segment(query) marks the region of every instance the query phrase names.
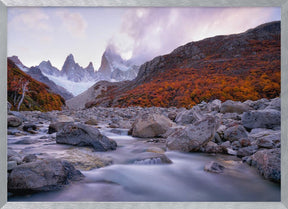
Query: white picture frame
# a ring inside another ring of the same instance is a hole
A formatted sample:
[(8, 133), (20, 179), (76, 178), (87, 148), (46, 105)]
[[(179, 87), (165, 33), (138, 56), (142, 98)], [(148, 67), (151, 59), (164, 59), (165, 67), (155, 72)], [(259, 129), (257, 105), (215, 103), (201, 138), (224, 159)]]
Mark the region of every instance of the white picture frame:
[[(45, 209), (61, 209), (65, 208), (74, 209), (152, 209), (164, 209), (168, 208), (185, 209), (229, 209), (233, 208), (242, 209), (288, 209), (288, 143), (288, 103), (287, 81), (288, 77), (288, 0), (116, 0), (37, 0), (0, 0), (0, 108), (0, 168), (0, 208), (7, 209), (34, 209), (38, 208)], [(166, 7), (281, 7), (281, 154), (281, 202), (40, 202), (7, 202), (7, 107), (7, 47), (7, 8), (16, 6), (47, 7), (53, 6), (58, 7), (74, 6), (79, 7), (83, 6), (88, 7), (94, 6), (109, 7)]]

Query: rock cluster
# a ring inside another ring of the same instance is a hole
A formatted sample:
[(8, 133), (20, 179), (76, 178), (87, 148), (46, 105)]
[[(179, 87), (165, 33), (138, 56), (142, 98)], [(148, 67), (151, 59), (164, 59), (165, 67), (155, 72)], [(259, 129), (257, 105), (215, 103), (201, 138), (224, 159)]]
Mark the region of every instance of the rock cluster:
[[(48, 113), (34, 112), (9, 113), (8, 122), (8, 133), (15, 135), (23, 135), (37, 133), (41, 124), (50, 124), (47, 130), (47, 134), (53, 135), (58, 144), (66, 144), (76, 146), (86, 146), (91, 147), (96, 151), (104, 151), (115, 150), (117, 146), (116, 142), (108, 138), (100, 133), (99, 128), (104, 127), (112, 128), (116, 131), (122, 129), (130, 129), (129, 133), (133, 136), (141, 138), (148, 143), (161, 143), (165, 145), (167, 150), (186, 152), (190, 152), (219, 153), (237, 156), (250, 165), (255, 167), (264, 178), (280, 183), (280, 150), (281, 146), (280, 119), (281, 117), (280, 98), (276, 98), (271, 100), (265, 99), (254, 101), (237, 102), (231, 101), (222, 102), (219, 100), (215, 100), (208, 103), (203, 102), (189, 109), (172, 107), (168, 108), (153, 107), (147, 108), (138, 107), (118, 108), (111, 108), (95, 107), (87, 109), (74, 111), (74, 110), (53, 111)], [(15, 153), (11, 155), (12, 151), (9, 151), (8, 155), (8, 171), (11, 172), (22, 163), (35, 163), (35, 157), (31, 156), (27, 156), (24, 160)], [(134, 159), (136, 164), (148, 164), (169, 163), (171, 162), (162, 151), (156, 155)], [(31, 144), (35, 142), (35, 139), (24, 139), (15, 143)], [(84, 168), (93, 167), (98, 167), (97, 165), (87, 164)], [(109, 165), (108, 161), (102, 165)], [(37, 121), (37, 124), (33, 124), (32, 121)]]

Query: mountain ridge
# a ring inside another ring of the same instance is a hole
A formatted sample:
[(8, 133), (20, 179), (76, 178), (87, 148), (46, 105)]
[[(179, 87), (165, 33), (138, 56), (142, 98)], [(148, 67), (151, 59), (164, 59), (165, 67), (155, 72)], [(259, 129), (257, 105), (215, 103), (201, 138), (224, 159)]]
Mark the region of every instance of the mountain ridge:
[(239, 34), (225, 35), (208, 38), (195, 42), (190, 42), (182, 46), (178, 47), (169, 54), (156, 57), (140, 66), (138, 76), (131, 81), (117, 87), (111, 83), (106, 85), (110, 85), (109, 90), (103, 91), (98, 95), (86, 103), (86, 108), (94, 106), (122, 107), (126, 107), (130, 105), (149, 106), (168, 106), (187, 107), (203, 101), (209, 101), (216, 98), (223, 100), (256, 100), (263, 97), (267, 98), (279, 96), (280, 92), (280, 21), (275, 21), (269, 23), (263, 24), (255, 28)]

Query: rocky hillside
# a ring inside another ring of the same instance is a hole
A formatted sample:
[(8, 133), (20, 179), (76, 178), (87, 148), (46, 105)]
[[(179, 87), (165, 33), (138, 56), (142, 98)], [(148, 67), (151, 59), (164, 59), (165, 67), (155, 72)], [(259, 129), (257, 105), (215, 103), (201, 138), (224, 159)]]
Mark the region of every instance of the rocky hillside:
[(60, 95), (53, 93), (51, 89), (46, 85), (34, 79), (18, 68), (12, 60), (8, 59), (8, 82), (7, 86), (8, 90), (8, 102), (12, 105), (11, 110), (37, 110), (42, 111), (61, 110), (61, 107), (65, 104), (65, 100)]
[(60, 86), (55, 83), (46, 76), (44, 76), (48, 74), (54, 75), (58, 73), (59, 75), (59, 70), (51, 65), (50, 61), (43, 61), (39, 66), (35, 67), (28, 68), (21, 62), (17, 56), (14, 56), (7, 58), (14, 62), (15, 65), (21, 70), (32, 77), (34, 79), (38, 81), (47, 85), (51, 90), (53, 93), (58, 94), (65, 99), (65, 100), (70, 99), (74, 96), (73, 95), (67, 91), (67, 90)]
[[(99, 106), (112, 106), (125, 107), (133, 105), (144, 106), (157, 106), (168, 107), (172, 106), (181, 107), (187, 107), (192, 106), (202, 101), (211, 101), (214, 99), (219, 99), (223, 101), (231, 99), (240, 101), (251, 100), (256, 100), (262, 98), (273, 98), (280, 95), (280, 21), (260, 25), (243, 33), (225, 36), (218, 36), (200, 41), (189, 43), (176, 49), (171, 53), (166, 55), (157, 57), (141, 66), (138, 75), (133, 81), (124, 83), (117, 87), (111, 84), (111, 88), (96, 95), (91, 95), (91, 99), (86, 105), (86, 107)], [(94, 88), (100, 85), (95, 84)]]

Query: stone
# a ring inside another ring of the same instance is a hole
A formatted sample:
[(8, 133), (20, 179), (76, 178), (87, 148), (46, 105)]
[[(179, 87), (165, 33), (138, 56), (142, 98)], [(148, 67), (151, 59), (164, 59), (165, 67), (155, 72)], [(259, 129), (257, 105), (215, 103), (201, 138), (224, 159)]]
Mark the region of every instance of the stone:
[(22, 163), (22, 161), (21, 157), (13, 156), (11, 158), (10, 156), (8, 160), (11, 161), (15, 161), (18, 165)]
[(210, 161), (212, 162), (207, 163), (204, 168), (204, 171), (215, 173), (223, 173), (225, 168), (224, 166), (214, 161)]
[(7, 170), (10, 171), (17, 167), (17, 162), (15, 161), (8, 161), (7, 166)]
[(37, 126), (34, 124), (24, 124), (23, 128), (23, 132), (24, 131), (28, 132), (35, 131), (37, 130)]
[(241, 114), (241, 113), (249, 111), (251, 108), (247, 104), (239, 102), (228, 100), (223, 103), (222, 104), (220, 110), (221, 113), (236, 113)]
[(7, 123), (8, 127), (18, 127), (22, 124), (22, 120), (19, 118), (18, 117), (9, 115), (7, 119)]
[(8, 160), (13, 157), (17, 157), (21, 159), (21, 155), (15, 151), (9, 148), (7, 150), (7, 156)]
[(251, 141), (247, 138), (241, 138), (243, 139), (239, 139), (239, 144), (240, 142), (241, 147), (246, 147), (251, 145)]
[(65, 126), (73, 124), (73, 122), (57, 122), (53, 123), (50, 123), (48, 129), (48, 134), (51, 134), (59, 131), (65, 127)]
[(34, 138), (30, 138), (28, 137), (26, 138), (25, 136), (25, 138), (18, 141), (13, 144), (24, 144), (25, 145), (30, 144), (34, 144), (39, 142), (39, 140)]
[(281, 179), (281, 155), (280, 148), (275, 148), (277, 149), (273, 149), (267, 150), (268, 149), (258, 151), (253, 155), (251, 156), (252, 164), (252, 165), (256, 167), (259, 173), (266, 179), (268, 179), (272, 181), (280, 183)]
[(177, 117), (177, 113), (175, 112), (170, 112), (168, 113), (168, 117), (171, 121), (175, 121), (176, 117)]
[(136, 159), (133, 160), (133, 164), (139, 164), (143, 165), (143, 164), (147, 165), (158, 164), (171, 164), (172, 162), (165, 154), (149, 152), (146, 152), (139, 154)]
[(252, 146), (244, 147), (245, 148), (240, 148), (237, 152), (237, 156), (241, 158), (246, 156), (250, 156), (254, 154), (254, 153), (258, 151), (258, 146), (256, 145), (250, 145)]
[(214, 111), (219, 112), (221, 107), (221, 101), (217, 99), (215, 100), (212, 101), (212, 102), (208, 104), (209, 106), (210, 111)]
[(93, 147), (95, 151), (102, 151), (115, 150), (117, 146), (117, 143), (113, 140), (101, 134), (97, 128), (94, 128), (86, 125), (78, 124), (72, 124), (66, 126), (56, 134), (56, 143), (61, 144), (67, 144), (75, 146), (88, 146)]
[(26, 155), (23, 159), (23, 162), (26, 163), (28, 163), (33, 162), (37, 160), (37, 156), (34, 154), (28, 154), (30, 155)]
[(274, 109), (280, 111), (281, 111), (281, 100), (278, 96), (277, 98), (271, 99), (271, 100), (269, 104), (265, 109)]
[(168, 149), (172, 150), (176, 150), (186, 152), (197, 151), (202, 147), (206, 145), (207, 143), (213, 139), (215, 134), (218, 127), (218, 122), (214, 117), (210, 116), (207, 116), (203, 119), (193, 124), (189, 125), (184, 128), (180, 128), (176, 129), (168, 136), (166, 145)]
[(132, 136), (137, 137), (146, 138), (155, 137), (159, 137), (167, 131), (170, 127), (174, 125), (172, 121), (168, 118), (163, 115), (157, 114), (153, 114), (145, 113), (143, 114), (142, 114), (137, 117), (132, 125), (131, 132), (132, 132)]
[(248, 136), (248, 134), (244, 127), (241, 125), (238, 125), (230, 127), (224, 131), (224, 139), (231, 142), (237, 141), (242, 138), (247, 138)]
[(204, 146), (206, 147), (203, 147), (202, 151), (206, 153), (221, 153), (226, 150), (222, 148), (222, 147), (211, 141), (210, 141)]
[(231, 145), (232, 149), (234, 150), (238, 150), (241, 146), (240, 142), (238, 141), (233, 141)]
[(256, 143), (260, 149), (261, 148), (272, 149), (274, 146), (273, 142), (272, 141), (272, 140), (267, 137), (262, 137), (264, 138), (259, 138)]
[(274, 128), (280, 126), (281, 120), (281, 112), (277, 110), (271, 109), (266, 109), (264, 110), (256, 110), (243, 113), (242, 118), (242, 123), (244, 127), (248, 129), (261, 128), (273, 129)]
[(203, 116), (199, 107), (197, 106), (193, 106), (190, 110), (186, 110), (179, 113), (174, 121), (178, 124), (191, 124), (202, 119), (203, 117)]
[(227, 150), (227, 154), (235, 156), (237, 155), (237, 151), (234, 150), (230, 148), (225, 149)]
[(231, 147), (231, 142), (230, 141), (226, 141), (226, 142), (221, 143), (221, 145), (223, 148), (227, 148)]
[(12, 170), (8, 177), (8, 192), (15, 193), (25, 194), (34, 192), (47, 191), (57, 190), (61, 189), (65, 185), (66, 185), (71, 181), (76, 181), (80, 180), (84, 177), (82, 173), (74, 168), (74, 166), (67, 162), (55, 159), (47, 159), (45, 160), (23, 164), (16, 167)]

